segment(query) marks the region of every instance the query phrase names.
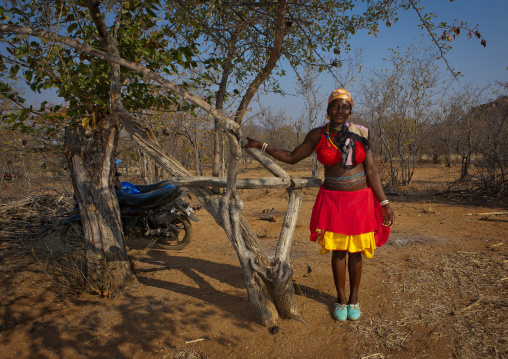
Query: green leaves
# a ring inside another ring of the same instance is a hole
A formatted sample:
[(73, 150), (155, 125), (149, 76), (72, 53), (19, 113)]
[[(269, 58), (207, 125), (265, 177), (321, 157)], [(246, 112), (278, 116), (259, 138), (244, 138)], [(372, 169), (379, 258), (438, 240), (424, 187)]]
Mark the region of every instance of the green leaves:
[[(255, 6), (248, 2), (218, 1), (212, 3), (195, 0), (172, 2), (130, 0), (122, 2), (104, 2), (99, 5), (107, 26), (108, 33), (116, 38), (121, 57), (139, 64), (172, 80), (181, 76), (190, 77), (185, 85), (202, 89), (209, 102), (215, 95), (213, 85), (219, 83), (223, 72), (228, 70), (229, 84), (241, 89), (264, 69), (274, 44), (275, 20), (278, 9), (277, 2), (256, 2)], [(282, 53), (295, 69), (305, 63), (315, 66), (322, 72), (340, 64), (343, 56), (350, 48), (350, 38), (363, 29), (376, 37), (379, 32), (379, 23), (388, 24), (397, 20), (397, 10), (411, 8), (406, 1), (367, 0), (360, 2), (351, 0), (337, 1), (306, 1), (306, 5), (289, 2), (285, 20), (290, 29), (285, 35)], [(13, 58), (1, 59), (0, 67), (14, 79), (21, 75), (33, 91), (53, 88), (70, 104), (69, 113), (79, 115), (94, 113), (108, 114), (110, 63), (50, 41), (27, 39), (20, 36), (10, 38), (12, 45), (6, 48)], [(105, 45), (98, 39), (96, 26), (81, 3), (63, 2), (58, 7), (50, 8), (36, 2), (28, 3), (22, 2), (19, 8), (0, 8), (0, 18), (8, 13), (22, 24), (52, 31), (58, 20), (59, 33), (102, 50)], [(154, 107), (166, 108), (177, 103), (177, 97), (139, 75), (121, 68), (122, 98), (128, 109), (136, 110)], [(277, 79), (263, 83), (268, 90), (279, 91)], [(225, 97), (240, 95), (237, 89), (228, 88)], [(436, 14), (422, 14), (422, 19), (430, 23)], [(271, 74), (286, 75), (283, 68), (275, 67)], [(336, 48), (341, 50), (330, 58), (324, 55)], [(455, 26), (451, 35), (458, 36), (461, 26)]]
[(24, 78), (28, 81), (26, 82), (30, 82), (32, 80), (33, 72), (34, 71), (28, 70), (24, 72)]
[(20, 68), (18, 64), (11, 66), (10, 71), (10, 76), (12, 79), (16, 79), (17, 75), (18, 72)]
[(43, 101), (40, 106), (39, 112), (43, 112), (45, 109), (46, 104), (48, 103), (47, 101)]
[(0, 82), (0, 90), (1, 96), (2, 96), (8, 100), (21, 105), (25, 102), (25, 99), (19, 95), (18, 91), (14, 90), (9, 84), (2, 82)]
[(4, 15), (4, 8), (0, 6), (0, 20), (3, 21), (7, 21), (11, 19), (10, 16), (6, 15)]
[(78, 28), (78, 24), (76, 23), (72, 23), (67, 29), (68, 33), (70, 34), (75, 30)]
[(25, 108), (20, 111), (19, 110), (18, 119), (19, 122), (23, 122), (27, 119), (29, 114), (30, 114), (32, 108), (30, 106), (29, 108)]

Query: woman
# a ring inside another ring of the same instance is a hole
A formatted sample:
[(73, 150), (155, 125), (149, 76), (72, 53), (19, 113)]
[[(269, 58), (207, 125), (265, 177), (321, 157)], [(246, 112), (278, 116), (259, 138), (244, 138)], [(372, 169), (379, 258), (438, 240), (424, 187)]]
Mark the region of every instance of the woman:
[[(314, 204), (310, 225), (312, 241), (316, 241), (322, 246), (321, 251), (322, 255), (332, 250), (332, 269), (337, 295), (337, 301), (334, 311), (334, 316), (338, 321), (357, 320), (361, 314), (358, 297), (362, 268), (362, 253), (368, 258), (372, 258), (376, 245), (380, 246), (387, 241), (391, 228), (395, 222), (394, 213), (384, 193), (379, 173), (374, 162), (369, 133), (368, 129), (348, 121), (352, 111), (353, 101), (349, 92), (344, 89), (337, 89), (329, 96), (327, 112), (329, 123), (322, 127), (311, 130), (307, 135), (302, 144), (292, 151), (281, 150), (247, 137), (248, 142), (245, 148), (254, 147), (264, 151), (276, 159), (285, 163), (294, 164), (306, 158), (316, 151), (318, 160), (324, 165), (325, 179)], [(350, 289), (349, 299), (345, 294), (346, 271), (349, 271)]]

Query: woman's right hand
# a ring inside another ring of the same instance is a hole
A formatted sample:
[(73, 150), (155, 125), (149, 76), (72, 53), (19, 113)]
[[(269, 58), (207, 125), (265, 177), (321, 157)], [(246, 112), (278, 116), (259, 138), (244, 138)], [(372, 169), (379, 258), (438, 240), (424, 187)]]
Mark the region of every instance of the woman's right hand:
[(255, 148), (259, 149), (262, 147), (263, 143), (254, 139), (250, 138), (251, 137), (246, 137), (247, 141), (248, 141), (246, 145), (244, 147), (245, 149), (250, 148)]

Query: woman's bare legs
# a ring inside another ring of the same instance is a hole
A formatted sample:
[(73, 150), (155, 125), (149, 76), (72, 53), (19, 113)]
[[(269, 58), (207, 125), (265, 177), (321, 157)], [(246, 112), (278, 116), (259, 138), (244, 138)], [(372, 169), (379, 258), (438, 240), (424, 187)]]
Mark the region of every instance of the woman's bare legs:
[(348, 267), (350, 284), (350, 294), (348, 304), (358, 304), (358, 293), (361, 279), (362, 269), (362, 255), (361, 251), (356, 253), (349, 253)]
[(358, 304), (358, 293), (361, 279), (362, 267), (362, 252), (354, 253), (349, 253), (349, 258), (347, 265), (347, 270), (349, 271), (350, 291), (349, 302), (346, 298), (345, 291), (346, 267), (346, 256), (349, 252), (343, 251), (332, 251), (332, 269), (335, 285), (337, 292), (337, 303), (342, 304)]
[(347, 251), (332, 251), (332, 271), (335, 285), (337, 293), (337, 303), (342, 304), (347, 304), (345, 293), (346, 264), (346, 257)]

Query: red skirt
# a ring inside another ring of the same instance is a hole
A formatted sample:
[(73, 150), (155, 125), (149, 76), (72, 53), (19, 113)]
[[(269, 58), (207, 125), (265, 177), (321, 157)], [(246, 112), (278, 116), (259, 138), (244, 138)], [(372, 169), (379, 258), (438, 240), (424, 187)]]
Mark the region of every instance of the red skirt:
[(390, 228), (382, 225), (383, 218), (379, 202), (373, 194), (371, 188), (367, 188), (352, 192), (327, 190), (321, 187), (318, 193), (312, 212), (310, 223), (311, 236), (310, 241), (316, 241), (318, 236), (316, 230), (321, 230), (348, 235), (357, 235), (375, 231), (375, 238), (376, 246), (379, 247), (387, 242), (390, 232)]

